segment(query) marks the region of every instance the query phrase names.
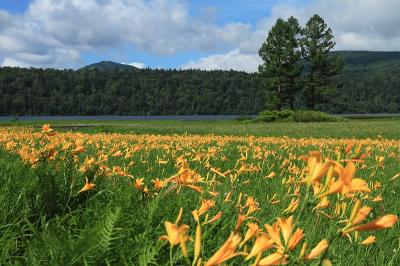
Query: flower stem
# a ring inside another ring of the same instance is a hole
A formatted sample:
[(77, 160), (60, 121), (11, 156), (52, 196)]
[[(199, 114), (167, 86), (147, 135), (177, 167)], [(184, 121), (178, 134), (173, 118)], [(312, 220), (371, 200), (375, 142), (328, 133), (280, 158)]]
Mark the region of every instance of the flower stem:
[(173, 266), (173, 247), (171, 244), (170, 249), (170, 255), (169, 253), (170, 257), (170, 265)]

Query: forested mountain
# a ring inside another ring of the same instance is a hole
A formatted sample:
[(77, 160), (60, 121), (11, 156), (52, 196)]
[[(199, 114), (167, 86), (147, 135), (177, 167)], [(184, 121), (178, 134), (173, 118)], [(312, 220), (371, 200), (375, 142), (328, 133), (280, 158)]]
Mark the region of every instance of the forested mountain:
[(338, 91), (330, 100), (330, 105), (322, 108), (334, 113), (361, 113), (400, 112), (400, 52), (360, 52), (340, 51), (342, 52), (334, 52), (344, 59), (345, 65), (341, 74), (332, 81), (340, 85)]
[(88, 65), (80, 69), (81, 70), (98, 70), (102, 71), (127, 70), (135, 70), (139, 69), (135, 67), (130, 65), (117, 63), (110, 61), (102, 61), (100, 62)]
[[(267, 93), (264, 82), (259, 75), (233, 71), (169, 70), (138, 69), (134, 67), (110, 62), (103, 62), (78, 70), (30, 69), (6, 67), (0, 68), (0, 115), (132, 115), (140, 115), (207, 114), (255, 114), (266, 108)], [(318, 105), (317, 109), (333, 113), (355, 113), (400, 112), (400, 52), (363, 52), (341, 51), (332, 53), (342, 56), (345, 64), (342, 74), (333, 79), (332, 84), (340, 85), (336, 92), (329, 96), (327, 103)], [(300, 94), (296, 97), (295, 108), (304, 108), (305, 105)]]

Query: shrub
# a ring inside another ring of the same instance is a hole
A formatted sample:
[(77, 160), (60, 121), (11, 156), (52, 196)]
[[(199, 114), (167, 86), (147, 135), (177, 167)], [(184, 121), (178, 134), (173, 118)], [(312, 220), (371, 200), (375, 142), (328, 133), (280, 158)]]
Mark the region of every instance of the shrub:
[(283, 110), (279, 111), (275, 110), (265, 110), (267, 111), (262, 111), (257, 119), (259, 121), (267, 122), (282, 121), (290, 121), (294, 113), (292, 110)]
[(299, 110), (295, 112), (293, 116), (293, 120), (296, 122), (337, 122), (346, 121), (349, 120), (341, 117), (331, 115), (327, 113), (317, 111), (305, 110)]
[(327, 113), (317, 111), (305, 110), (300, 110), (294, 111), (285, 109), (287, 110), (276, 111), (278, 110), (270, 110), (262, 111), (259, 115), (256, 120), (258, 122), (270, 122), (283, 121), (306, 122), (334, 122), (347, 121), (348, 119), (331, 115)]

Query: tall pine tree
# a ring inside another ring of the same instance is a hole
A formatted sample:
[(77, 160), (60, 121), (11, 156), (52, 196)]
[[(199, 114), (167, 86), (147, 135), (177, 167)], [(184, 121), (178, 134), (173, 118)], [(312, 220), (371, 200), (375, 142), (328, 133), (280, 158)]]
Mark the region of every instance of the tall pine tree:
[(316, 108), (318, 104), (323, 103), (325, 98), (336, 89), (328, 84), (330, 77), (337, 75), (342, 68), (343, 64), (340, 58), (330, 56), (329, 53), (335, 45), (333, 39), (334, 37), (331, 30), (320, 16), (315, 14), (314, 16), (309, 19), (306, 25), (302, 30), (302, 36), (301, 45), (302, 55), (305, 61), (306, 65), (305, 86), (304, 90), (306, 103), (307, 107), (312, 110)]
[(266, 78), (265, 80), (269, 91), (271, 91), (271, 96), (269, 101), (273, 101), (274, 108), (280, 110), (283, 106), (288, 106), (293, 109), (294, 107), (295, 95), (301, 88), (299, 85), (300, 78), (302, 71), (301, 56), (301, 52), (299, 48), (299, 37), (301, 29), (296, 18), (291, 17), (286, 21), (280, 18), (276, 22), (269, 32), (266, 40), (263, 44), (259, 51), (260, 56), (264, 62), (259, 68), (259, 73)]

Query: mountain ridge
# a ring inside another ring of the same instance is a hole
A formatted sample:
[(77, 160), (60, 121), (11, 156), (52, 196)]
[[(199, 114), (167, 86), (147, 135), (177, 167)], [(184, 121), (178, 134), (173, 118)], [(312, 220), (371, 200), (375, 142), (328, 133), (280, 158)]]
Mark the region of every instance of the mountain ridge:
[(92, 70), (96, 69), (100, 71), (113, 71), (118, 70), (116, 71), (127, 70), (136, 70), (140, 69), (131, 65), (119, 63), (107, 60), (103, 61), (101, 61), (87, 65), (77, 70)]

